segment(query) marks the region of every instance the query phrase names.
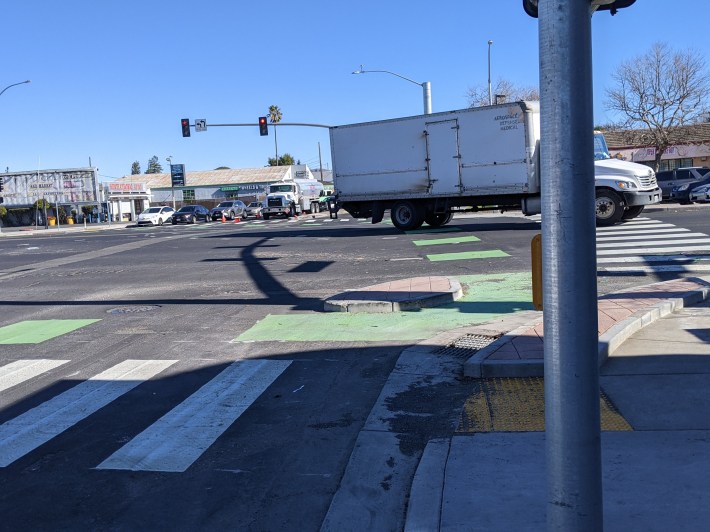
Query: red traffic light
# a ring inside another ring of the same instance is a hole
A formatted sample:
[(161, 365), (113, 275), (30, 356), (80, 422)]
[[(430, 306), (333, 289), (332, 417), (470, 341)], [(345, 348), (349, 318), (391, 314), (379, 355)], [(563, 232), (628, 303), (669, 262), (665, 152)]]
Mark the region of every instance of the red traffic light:
[(190, 137), (190, 128), (189, 119), (185, 118), (183, 118), (182, 120), (181, 118), (182, 136), (185, 137)]
[(264, 136), (268, 135), (268, 130), (267, 119), (268, 118), (263, 116), (258, 118), (259, 131), (261, 136)]

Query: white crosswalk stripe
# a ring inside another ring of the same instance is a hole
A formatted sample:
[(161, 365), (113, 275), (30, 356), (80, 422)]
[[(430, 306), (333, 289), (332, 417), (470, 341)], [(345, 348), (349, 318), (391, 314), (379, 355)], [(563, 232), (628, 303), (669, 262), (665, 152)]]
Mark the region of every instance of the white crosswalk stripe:
[[(134, 438), (99, 464), (96, 469), (166, 472), (183, 472), (207, 450), (291, 364), (290, 360), (248, 360), (233, 363), (165, 415), (147, 427)], [(0, 425), (0, 467), (6, 467), (62, 433), (147, 380), (151, 379), (177, 362), (177, 360), (126, 360), (84, 381), (38, 406)], [(4, 390), (29, 380), (70, 361), (41, 359), (37, 360), (18, 360), (0, 367), (0, 382)]]
[(128, 443), (99, 465), (97, 469), (117, 469), (137, 471), (183, 472), (212, 444), (289, 365), (290, 361), (260, 361), (235, 362), (183, 402)]
[(30, 360), (19, 360), (0, 367), (0, 392), (7, 390), (15, 386), (31, 379), (43, 373), (47, 372), (68, 362), (67, 360), (32, 359)]
[(0, 426), (0, 467), (5, 467), (58, 435), (137, 386), (174, 364), (178, 360), (127, 360), (87, 380)]

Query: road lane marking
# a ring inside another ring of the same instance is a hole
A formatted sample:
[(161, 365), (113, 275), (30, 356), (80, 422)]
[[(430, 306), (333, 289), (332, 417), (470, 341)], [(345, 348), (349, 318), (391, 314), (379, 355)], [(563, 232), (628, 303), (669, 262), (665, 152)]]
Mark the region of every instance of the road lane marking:
[(706, 260), (710, 260), (710, 257), (706, 256), (674, 255), (652, 255), (646, 256), (638, 255), (638, 256), (599, 258), (597, 259), (597, 263), (610, 263), (617, 262), (624, 263), (647, 262), (660, 262), (681, 261), (690, 262)]
[(69, 362), (69, 360), (30, 359), (26, 360), (19, 360), (0, 367), (0, 392), (4, 391), (39, 375)]
[(633, 240), (649, 240), (655, 237), (662, 238), (671, 238), (675, 236), (680, 238), (695, 237), (707, 237), (708, 235), (704, 233), (698, 233), (682, 232), (690, 230), (686, 229), (679, 229), (677, 230), (661, 230), (650, 233), (646, 231), (635, 233), (625, 233), (621, 235), (598, 236), (596, 240), (598, 242), (606, 242), (620, 240), (628, 241)]
[(710, 237), (707, 235), (701, 235), (705, 238), (686, 239), (678, 238), (673, 238), (669, 239), (668, 237), (656, 239), (646, 239), (646, 241), (641, 243), (631, 244), (626, 242), (597, 243), (597, 248), (618, 248), (623, 247), (627, 248), (634, 245), (659, 246), (664, 246), (670, 244), (710, 244)]
[(273, 382), (289, 365), (291, 361), (260, 360), (235, 362), (176, 407), (161, 418), (100, 464), (96, 469), (112, 469), (138, 471), (183, 472), (209, 448), (214, 442)]
[(475, 251), (452, 253), (426, 255), (428, 259), (433, 262), (455, 260), (481, 259), (488, 258), (508, 257), (510, 255), (501, 250), (484, 250), (480, 251)]
[(623, 254), (630, 255), (648, 254), (669, 253), (679, 253), (693, 251), (710, 251), (710, 245), (706, 246), (691, 246), (671, 247), (649, 248), (650, 247), (642, 248), (636, 248), (616, 250), (598, 250), (596, 254), (602, 256), (605, 255)]
[(413, 240), (413, 243), (417, 246), (442, 245), (451, 244), (455, 244), (471, 242), (480, 242), (480, 238), (473, 236), (461, 236), (459, 237), (454, 237), (439, 239)]
[(106, 405), (177, 362), (177, 360), (126, 360), (87, 380), (0, 426), (0, 467), (5, 467), (52, 439)]

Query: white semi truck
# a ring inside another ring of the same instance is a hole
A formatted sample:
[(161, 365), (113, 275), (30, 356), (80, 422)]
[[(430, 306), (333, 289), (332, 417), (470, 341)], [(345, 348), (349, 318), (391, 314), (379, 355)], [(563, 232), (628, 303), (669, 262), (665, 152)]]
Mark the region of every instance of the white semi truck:
[(307, 212), (318, 212), (320, 208), (319, 200), (322, 194), (323, 186), (320, 182), (314, 179), (302, 179), (297, 178), (290, 180), (286, 180), (270, 185), (261, 213), (262, 217), (267, 220), (272, 216), (279, 216), (292, 217)]
[[(337, 208), (342, 208), (356, 218), (371, 218), (373, 223), (379, 223), (389, 208), (393, 225), (403, 230), (416, 229), (424, 223), (436, 227), (448, 223), (455, 212), (487, 209), (506, 210), (521, 209), (526, 216), (541, 212), (541, 199), (539, 150), (540, 142), (539, 102), (518, 102), (505, 104), (365, 123), (331, 127), (330, 132), (334, 184), (337, 197)], [(661, 194), (653, 170), (647, 166), (610, 158), (603, 134), (594, 135), (596, 203), (597, 225), (610, 225), (638, 216), (646, 205), (660, 202)]]

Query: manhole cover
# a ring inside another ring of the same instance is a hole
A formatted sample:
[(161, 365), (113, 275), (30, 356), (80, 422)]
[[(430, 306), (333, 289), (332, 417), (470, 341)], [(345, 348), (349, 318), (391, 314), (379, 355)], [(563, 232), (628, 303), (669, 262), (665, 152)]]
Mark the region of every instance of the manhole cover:
[(146, 305), (142, 306), (128, 306), (118, 307), (108, 310), (107, 313), (114, 314), (125, 314), (143, 312), (147, 312), (159, 309), (161, 307), (158, 305)]
[(454, 342), (438, 351), (437, 354), (442, 354), (458, 356), (470, 356), (479, 350), (482, 349), (492, 343), (501, 336), (499, 335), (495, 336), (471, 334), (469, 334), (455, 340)]

